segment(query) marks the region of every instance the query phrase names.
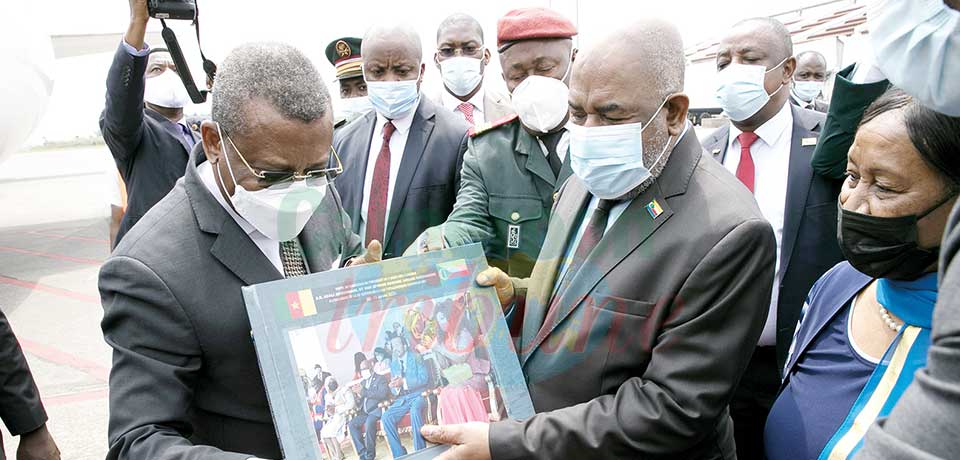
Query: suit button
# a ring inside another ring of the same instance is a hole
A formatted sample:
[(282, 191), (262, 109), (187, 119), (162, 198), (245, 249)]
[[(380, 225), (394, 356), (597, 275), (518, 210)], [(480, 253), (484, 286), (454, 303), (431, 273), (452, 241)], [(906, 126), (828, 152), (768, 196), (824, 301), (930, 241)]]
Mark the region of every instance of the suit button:
[(520, 214), (517, 212), (513, 212), (511, 215), (511, 219), (516, 222), (517, 221), (520, 219)]

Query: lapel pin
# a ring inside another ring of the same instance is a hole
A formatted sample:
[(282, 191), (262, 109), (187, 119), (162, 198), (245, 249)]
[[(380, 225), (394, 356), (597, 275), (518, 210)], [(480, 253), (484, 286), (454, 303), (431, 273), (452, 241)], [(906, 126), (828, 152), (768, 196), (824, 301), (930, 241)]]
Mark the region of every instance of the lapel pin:
[(807, 137), (801, 139), (801, 146), (805, 147), (812, 146), (816, 146), (817, 144), (818, 139), (815, 137)]
[(663, 212), (662, 208), (656, 199), (655, 199), (646, 205), (646, 210), (654, 220), (658, 218)]
[(720, 148), (716, 148), (712, 150), (712, 155), (719, 155), (721, 153), (721, 149)]

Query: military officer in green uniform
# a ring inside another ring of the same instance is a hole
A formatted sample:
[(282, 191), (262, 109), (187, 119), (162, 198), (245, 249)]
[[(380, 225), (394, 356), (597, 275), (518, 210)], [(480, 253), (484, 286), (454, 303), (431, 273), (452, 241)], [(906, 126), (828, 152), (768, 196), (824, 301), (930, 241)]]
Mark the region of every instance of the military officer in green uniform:
[(335, 114), (334, 125), (335, 129), (339, 128), (354, 120), (364, 113), (372, 109), (367, 94), (366, 83), (362, 75), (361, 62), (361, 47), (362, 39), (354, 37), (344, 37), (333, 40), (326, 48), (325, 53), (328, 60), (335, 68), (340, 90), (340, 102), (335, 105)]
[(554, 11), (544, 8), (525, 8), (512, 11), (498, 21), (498, 47), (503, 75), (517, 114), (489, 123), (479, 124), (471, 131), (461, 173), (461, 186), (454, 209), (444, 224), (428, 229), (405, 253), (410, 254), (479, 242), (483, 243), (489, 263), (516, 277), (527, 277), (532, 270), (543, 243), (556, 191), (571, 173), (567, 152), (568, 89), (566, 85), (576, 52), (571, 38), (578, 32), (571, 22)]

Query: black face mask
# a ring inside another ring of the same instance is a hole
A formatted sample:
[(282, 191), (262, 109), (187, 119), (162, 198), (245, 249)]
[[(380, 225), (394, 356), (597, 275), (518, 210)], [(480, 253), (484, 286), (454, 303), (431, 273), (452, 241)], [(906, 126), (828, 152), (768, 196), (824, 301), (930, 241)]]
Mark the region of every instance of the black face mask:
[(931, 265), (938, 260), (939, 248), (925, 249), (918, 247), (918, 235), (917, 222), (953, 198), (952, 194), (922, 214), (896, 217), (877, 217), (843, 209), (838, 202), (838, 241), (843, 254), (851, 265), (859, 271), (874, 278), (885, 278), (897, 280), (914, 280), (922, 276)]

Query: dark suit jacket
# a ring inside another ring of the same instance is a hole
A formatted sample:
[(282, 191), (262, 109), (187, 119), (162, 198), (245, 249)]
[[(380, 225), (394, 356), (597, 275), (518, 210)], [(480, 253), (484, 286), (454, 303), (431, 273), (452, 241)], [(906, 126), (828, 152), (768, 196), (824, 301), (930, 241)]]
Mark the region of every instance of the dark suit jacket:
[[(818, 139), (825, 118), (824, 114), (791, 106), (794, 122), (787, 185), (787, 200), (785, 204), (784, 225), (781, 244), (780, 265), (783, 274), (778, 286), (779, 292), (776, 329), (777, 333), (776, 345), (778, 368), (783, 368), (804, 301), (810, 289), (819, 277), (843, 259), (837, 240), (837, 209), (838, 197), (842, 181), (814, 174), (810, 162), (815, 145), (804, 145), (804, 139)], [(728, 144), (729, 124), (718, 129), (705, 139), (704, 146), (720, 163), (724, 161)]]
[[(0, 310), (0, 416), (10, 433), (16, 436), (36, 430), (47, 421), (47, 415), (41, 402), (38, 390), (20, 346), (5, 315)], [(0, 453), (2, 453), (2, 441), (0, 441)]]
[[(172, 189), (176, 181), (184, 175), (190, 149), (178, 126), (158, 113), (144, 107), (144, 75), (148, 57), (133, 57), (121, 45), (115, 54), (107, 79), (106, 106), (100, 117), (99, 124), (105, 142), (109, 148), (126, 186), (128, 202), (116, 239), (117, 244), (143, 215)], [(199, 136), (194, 133), (194, 138), (199, 142)]]
[[(169, 195), (159, 202), (126, 237), (100, 269), (99, 286), (105, 312), (102, 327), (106, 342), (114, 349), (110, 386), (109, 459), (152, 460), (247, 459), (251, 456), (282, 459), (256, 356), (240, 287), (283, 277), (202, 183), (195, 166), (191, 166)], [(360, 239), (349, 231), (349, 217), (342, 211), (336, 191), (331, 186), (326, 197), (299, 237), (310, 267), (330, 267), (339, 255), (344, 260), (362, 251)], [(199, 145), (193, 155), (203, 155)]]
[[(406, 248), (427, 228), (444, 222), (452, 210), (460, 184), (460, 171), (467, 141), (467, 124), (450, 111), (440, 108), (430, 100), (421, 96), (404, 149), (386, 223), (383, 259), (401, 256)], [(378, 114), (371, 111), (336, 132), (334, 145), (342, 160), (345, 171), (334, 182), (343, 199), (343, 203), (353, 223), (353, 231), (359, 234), (362, 223), (360, 217), (369, 152)], [(392, 152), (391, 162), (400, 159), (399, 152)]]
[(360, 398), (361, 398), (360, 406), (364, 413), (370, 414), (375, 412), (379, 409), (378, 405), (388, 399), (390, 395), (389, 382), (385, 376), (378, 374), (373, 374), (369, 388), (362, 383), (361, 384)]
[[(520, 359), (537, 415), (525, 421), (505, 421), (490, 425), (490, 444), (494, 459), (702, 459), (735, 458), (733, 427), (726, 408), (759, 338), (768, 309), (775, 262), (775, 237), (744, 185), (703, 151), (691, 129), (673, 151), (661, 176), (629, 205), (562, 292), (557, 292), (557, 308), (547, 313), (567, 243), (580, 226), (580, 214), (591, 198), (582, 181), (572, 175), (560, 192), (538, 261), (529, 280), (513, 279), (518, 298), (514, 319), (521, 318)], [(663, 211), (656, 218), (646, 207), (655, 200)]]

